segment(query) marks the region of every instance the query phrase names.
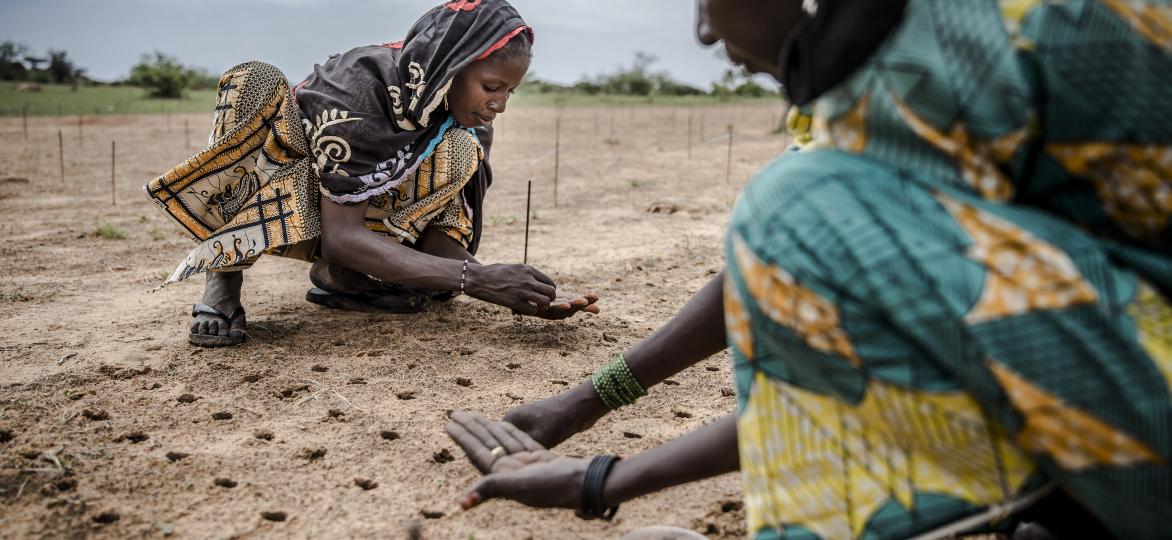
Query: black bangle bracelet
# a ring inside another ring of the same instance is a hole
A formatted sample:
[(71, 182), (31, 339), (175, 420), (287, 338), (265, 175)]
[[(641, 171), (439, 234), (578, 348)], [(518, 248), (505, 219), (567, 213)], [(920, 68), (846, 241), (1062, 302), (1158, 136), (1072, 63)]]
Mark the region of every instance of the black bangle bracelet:
[(620, 458), (614, 455), (600, 455), (594, 457), (588, 466), (583, 478), (581, 494), (581, 502), (580, 515), (588, 519), (595, 519), (612, 520), (618, 509), (618, 505), (608, 508), (604, 507), (603, 496), (603, 490), (606, 478), (612, 467)]

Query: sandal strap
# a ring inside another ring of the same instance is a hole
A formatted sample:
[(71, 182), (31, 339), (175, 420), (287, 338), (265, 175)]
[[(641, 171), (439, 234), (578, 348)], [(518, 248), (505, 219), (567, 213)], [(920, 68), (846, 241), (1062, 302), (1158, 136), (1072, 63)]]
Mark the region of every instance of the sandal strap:
[(226, 315), (221, 311), (209, 305), (196, 303), (198, 304), (193, 304), (191, 316), (195, 317), (201, 314), (213, 315), (225, 321), (230, 323), (245, 315), (243, 305), (234, 310), (231, 315)]

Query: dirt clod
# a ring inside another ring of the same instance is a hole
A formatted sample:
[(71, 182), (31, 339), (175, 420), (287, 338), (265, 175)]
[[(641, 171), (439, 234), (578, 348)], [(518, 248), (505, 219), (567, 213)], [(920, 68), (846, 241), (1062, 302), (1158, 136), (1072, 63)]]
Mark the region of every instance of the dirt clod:
[(704, 368), (708, 371), (712, 372), (716, 372), (720, 371), (720, 368), (716, 366), (707, 366)]
[(324, 448), (318, 448), (314, 449), (304, 448), (297, 452), (297, 457), (310, 461), (313, 461), (321, 458), (325, 456), (328, 451)]
[(721, 396), (726, 397), (731, 397), (735, 395), (735, 391), (731, 388), (725, 387), (720, 389)]
[(445, 517), (445, 513), (441, 511), (429, 510), (421, 510), (420, 513), (424, 518), (429, 519), (437, 519)]
[(254, 432), (254, 436), (256, 439), (270, 441), (272, 440), (274, 436), (272, 432), (267, 430), (259, 430)]
[(330, 369), (329, 368), (320, 364), (316, 364), (310, 367), (311, 371), (318, 372), (326, 372)]
[(121, 516), (117, 512), (109, 511), (105, 511), (91, 517), (93, 521), (100, 524), (111, 524), (120, 520)]
[(336, 409), (329, 409), (327, 413), (328, 418), (339, 418), (344, 416), (346, 414), (342, 410)]
[(401, 437), (399, 433), (395, 431), (387, 430), (383, 430), (380, 434), (381, 438), (385, 440), (392, 441), (400, 439)]
[(259, 374), (249, 374), (242, 378), (243, 382), (248, 383), (255, 383), (259, 381), (263, 376)]
[(366, 478), (356, 477), (354, 480), (354, 484), (364, 490), (368, 491), (376, 488), (380, 485), (378, 483), (370, 479)]
[(287, 517), (286, 513), (282, 511), (261, 511), (260, 514), (262, 518), (269, 521), (278, 522), (282, 522), (286, 521)]
[(228, 488), (234, 488), (239, 484), (235, 481), (227, 478), (215, 478), (213, 484), (219, 487)]
[(416, 391), (410, 390), (412, 391), (404, 391), (396, 393), (396, 397), (401, 400), (410, 400), (415, 399)]
[(192, 403), (199, 399), (198, 397), (190, 393), (186, 393), (181, 395), (177, 398), (177, 402), (187, 404)]
[(675, 386), (680, 384), (679, 382), (672, 379), (666, 379), (662, 381), (663, 384), (669, 386)]
[(356, 385), (363, 385), (367, 384), (367, 380), (362, 377), (356, 377), (349, 380), (347, 384)]
[(5, 443), (9, 442), (15, 438), (13, 432), (7, 429), (0, 429), (0, 443)]
[(623, 431), (622, 434), (625, 438), (640, 439), (644, 436), (640, 434), (635, 432), (627, 431)]
[(679, 418), (691, 418), (694, 416), (690, 413), (685, 411), (681, 411), (677, 410), (678, 411), (674, 411), (674, 416), (678, 417)]
[(64, 477), (66, 478), (61, 478), (53, 482), (54, 487), (59, 491), (63, 492), (70, 491), (76, 488), (79, 482), (74, 478), (70, 477)]
[(456, 384), (462, 387), (469, 387), (473, 385), (473, 383), (471, 379), (463, 377), (457, 377), (455, 380)]
[(618, 338), (608, 333), (604, 332), (602, 336), (602, 337), (605, 342), (609, 342), (613, 343), (618, 341)]
[(119, 442), (128, 441), (134, 444), (142, 442), (150, 438), (148, 435), (140, 431), (135, 431), (126, 433), (118, 437), (114, 442)]
[(233, 414), (229, 412), (225, 411), (218, 411), (211, 415), (214, 420), (229, 420), (233, 418)]
[(186, 458), (190, 455), (184, 452), (174, 451), (170, 451), (165, 454), (165, 456), (168, 460), (172, 462), (176, 462)]
[(506, 367), (509, 369), (517, 369), (521, 367), (521, 363), (511, 362), (513, 363), (508, 363)]
[(742, 509), (743, 507), (743, 502), (739, 501), (724, 501), (721, 505), (721, 511), (726, 513)]
[(96, 421), (100, 421), (109, 419), (109, 415), (106, 410), (100, 409), (84, 409), (82, 412), (82, 416), (90, 420)]
[(439, 464), (443, 464), (451, 462), (455, 460), (455, 458), (450, 451), (446, 448), (445, 448), (433, 454), (433, 460)]

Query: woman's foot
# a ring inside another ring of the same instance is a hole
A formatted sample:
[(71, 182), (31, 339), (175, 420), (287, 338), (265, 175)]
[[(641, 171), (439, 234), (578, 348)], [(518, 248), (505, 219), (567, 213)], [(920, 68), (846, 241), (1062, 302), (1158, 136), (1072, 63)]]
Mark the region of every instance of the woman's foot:
[(415, 313), (425, 308), (430, 298), (428, 292), (390, 283), (385, 283), (348, 268), (319, 259), (312, 264), (309, 278), (315, 287), (309, 290), (306, 295), (307, 301), (327, 307), (356, 311), (382, 313)]
[(205, 288), (202, 304), (196, 304), (193, 310), (193, 318), (189, 330), (189, 342), (196, 345), (207, 347), (229, 346), (241, 343), (247, 338), (244, 311), (240, 302), (243, 279), (243, 272), (207, 272)]

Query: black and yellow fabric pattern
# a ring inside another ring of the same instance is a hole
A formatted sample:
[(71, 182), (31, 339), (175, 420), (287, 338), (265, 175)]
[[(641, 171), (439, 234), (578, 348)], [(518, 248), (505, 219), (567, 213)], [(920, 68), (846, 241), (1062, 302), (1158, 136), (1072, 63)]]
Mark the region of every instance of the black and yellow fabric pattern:
[[(228, 70), (221, 78), (209, 146), (144, 186), (150, 198), (198, 244), (173, 271), (166, 284), (206, 271), (237, 271), (250, 267), (263, 252), (310, 261), (317, 257), (321, 232), (319, 179), (314, 171), (300, 113), (283, 74), (272, 65), (251, 61)], [(449, 129), (412, 178), (369, 202), (366, 223), (371, 230), (413, 243), (430, 224), (468, 247), (474, 236), (471, 213), (461, 191), (478, 169), (483, 152), (475, 136), (468, 129), (454, 128)]]

